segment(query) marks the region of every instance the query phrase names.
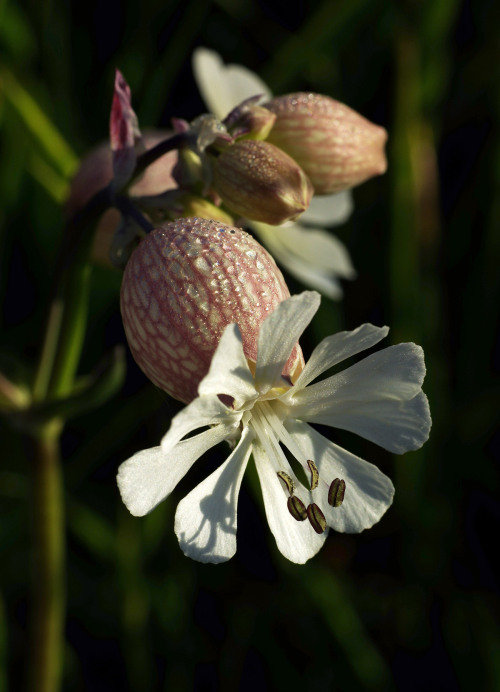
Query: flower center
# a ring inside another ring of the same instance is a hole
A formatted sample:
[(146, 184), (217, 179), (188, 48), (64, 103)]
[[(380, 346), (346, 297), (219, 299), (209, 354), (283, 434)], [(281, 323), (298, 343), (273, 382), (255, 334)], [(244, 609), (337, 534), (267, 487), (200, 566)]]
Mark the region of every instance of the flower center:
[[(322, 479), (316, 463), (310, 459), (306, 459), (293, 437), (287, 430), (283, 423), (285, 410), (278, 401), (276, 407), (270, 400), (260, 400), (253, 406), (250, 423), (273, 465), (277, 469), (277, 475), (287, 496), (287, 508), (294, 519), (298, 521), (308, 520), (316, 532), (320, 534), (326, 530), (327, 524), (325, 516), (317, 502), (310, 500), (321, 494), (325, 495), (327, 486), (327, 502), (331, 507), (336, 508), (340, 507), (344, 499), (346, 485), (343, 479), (335, 478), (329, 484)], [(290, 462), (287, 458), (281, 444), (288, 450), (295, 460), (299, 463), (305, 474), (295, 473)], [(307, 504), (297, 494), (298, 485), (300, 494), (307, 494)], [(306, 479), (309, 472), (309, 481)]]

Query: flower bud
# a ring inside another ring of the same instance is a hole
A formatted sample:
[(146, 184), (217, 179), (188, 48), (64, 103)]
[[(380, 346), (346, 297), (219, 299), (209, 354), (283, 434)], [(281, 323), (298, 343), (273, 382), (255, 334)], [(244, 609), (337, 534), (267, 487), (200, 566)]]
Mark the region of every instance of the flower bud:
[[(125, 268), (121, 292), (121, 311), (128, 342), (136, 362), (153, 383), (175, 398), (187, 403), (196, 397), (199, 383), (208, 371), (213, 354), (227, 324), (237, 323), (241, 332), (245, 356), (252, 362), (256, 362), (258, 336), (261, 323), (290, 293), (272, 257), (248, 234), (240, 229), (213, 221), (191, 218), (177, 220), (153, 231), (136, 248)], [(303, 366), (302, 351), (297, 343), (283, 371), (283, 376), (293, 381)]]
[(387, 164), (384, 149), (388, 134), (385, 129), (372, 123), (345, 105), (326, 96), (310, 93), (296, 93), (274, 98), (264, 106), (278, 116), (267, 140), (285, 151), (301, 166), (312, 182), (316, 194), (329, 194), (353, 187), (376, 175), (386, 172)]
[(225, 118), (224, 123), (233, 138), (250, 138), (256, 140), (262, 140), (266, 139), (276, 120), (276, 115), (270, 112), (269, 109), (254, 104), (255, 96), (243, 102), (233, 109), (229, 115)]
[(228, 147), (215, 159), (213, 167), (213, 186), (225, 204), (235, 213), (246, 218), (277, 226), (286, 221), (297, 217), (308, 208), (313, 192), (310, 181), (296, 162), (281, 150), (267, 142), (248, 140), (241, 140)]
[[(72, 182), (68, 198), (65, 205), (65, 217), (70, 219), (81, 210), (94, 194), (109, 184), (113, 178), (113, 167), (112, 154), (109, 143), (105, 142), (93, 149), (82, 161)], [(130, 194), (136, 196), (155, 195), (178, 186), (171, 174), (177, 161), (177, 151), (170, 151), (158, 159), (148, 167), (141, 178), (130, 188)], [(96, 230), (91, 255), (93, 260), (99, 264), (110, 266), (109, 253), (113, 237), (120, 221), (120, 213), (115, 208), (110, 208), (102, 216)], [(146, 131), (144, 138), (146, 149), (150, 149), (161, 141), (169, 137), (171, 133), (164, 131)]]

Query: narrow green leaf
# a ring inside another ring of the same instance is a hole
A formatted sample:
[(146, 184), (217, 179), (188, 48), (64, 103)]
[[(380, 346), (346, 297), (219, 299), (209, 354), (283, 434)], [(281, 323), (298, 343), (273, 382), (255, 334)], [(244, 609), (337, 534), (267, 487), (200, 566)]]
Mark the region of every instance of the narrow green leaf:
[(34, 98), (18, 81), (14, 75), (3, 65), (0, 71), (0, 90), (17, 112), (21, 119), (48, 156), (57, 167), (62, 175), (68, 178), (73, 174), (78, 164), (78, 158), (59, 131)]

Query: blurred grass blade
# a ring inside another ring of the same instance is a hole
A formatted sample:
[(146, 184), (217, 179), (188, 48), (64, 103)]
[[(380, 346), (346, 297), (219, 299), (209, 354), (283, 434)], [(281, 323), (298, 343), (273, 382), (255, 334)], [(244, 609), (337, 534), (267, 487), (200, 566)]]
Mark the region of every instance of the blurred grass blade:
[(62, 204), (67, 198), (69, 190), (69, 183), (67, 177), (62, 176), (41, 157), (34, 152), (28, 163), (28, 170), (37, 181), (46, 191), (53, 200), (58, 204)]
[[(211, 3), (205, 3), (192, 0), (187, 6), (160, 60), (154, 70), (148, 72), (147, 85), (142, 96), (140, 111), (140, 117), (146, 122), (155, 122), (159, 120), (164, 103), (159, 94), (168, 95), (178, 77), (184, 60), (189, 53), (199, 31), (206, 21), (210, 11)], [(166, 10), (169, 5), (164, 5)]]
[(125, 358), (123, 346), (117, 346), (110, 355), (106, 356), (92, 374), (78, 383), (71, 394), (36, 403), (28, 409), (20, 410), (10, 413), (9, 417), (13, 423), (25, 430), (31, 430), (56, 418), (67, 419), (78, 416), (98, 408), (116, 394), (122, 386), (125, 376)]
[(76, 155), (46, 114), (30, 93), (21, 85), (13, 74), (4, 66), (0, 66), (0, 90), (15, 110), (35, 139), (44, 150), (50, 160), (55, 164), (62, 175), (68, 178), (74, 173), (79, 161)]
[(322, 47), (328, 44), (328, 50), (333, 54), (337, 53), (342, 45), (351, 39), (359, 29), (360, 22), (367, 23), (371, 15), (378, 12), (382, 4), (381, 0), (344, 0), (340, 2), (333, 2), (325, 0), (303, 26), (301, 30), (293, 33), (290, 37), (275, 53), (275, 57), (262, 74), (263, 79), (271, 85), (274, 91), (278, 93), (286, 88), (303, 69)]
[(301, 588), (306, 590), (310, 599), (314, 605), (318, 614), (322, 615), (337, 643), (345, 653), (348, 661), (362, 689), (371, 690), (377, 690), (388, 689), (391, 677), (390, 672), (384, 660), (367, 633), (363, 623), (348, 595), (337, 578), (330, 572), (324, 569), (310, 567), (306, 578), (300, 581)]
[(116, 539), (114, 527), (100, 514), (98, 514), (82, 504), (72, 499), (68, 500), (67, 517), (69, 530), (87, 547), (87, 549), (97, 557), (106, 562), (114, 560), (116, 553)]

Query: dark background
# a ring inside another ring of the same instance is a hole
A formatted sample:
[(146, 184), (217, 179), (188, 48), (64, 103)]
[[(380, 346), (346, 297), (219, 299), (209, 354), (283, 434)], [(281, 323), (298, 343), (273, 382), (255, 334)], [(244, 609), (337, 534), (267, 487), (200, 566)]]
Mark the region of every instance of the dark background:
[[(0, 99), (1, 359), (6, 371), (23, 368), (28, 379), (37, 357), (57, 251), (62, 232), (61, 202), (77, 160), (12, 86), (12, 74), (79, 157), (107, 135), (114, 69), (119, 66), (132, 88), (133, 102), (142, 126), (169, 125), (170, 116), (193, 118), (205, 109), (195, 85), (190, 64), (192, 50), (199, 45), (217, 50), (226, 61), (243, 64), (259, 73), (276, 94), (308, 89), (333, 96), (389, 130), (388, 173), (354, 190), (356, 208), (351, 220), (335, 231), (348, 246), (360, 278), (345, 287), (345, 300), (337, 305), (323, 298), (320, 314), (303, 341), (306, 355), (323, 335), (367, 321), (391, 325), (390, 343), (408, 340), (423, 344), (428, 370), (425, 386), (434, 420), (431, 438), (422, 450), (396, 458), (346, 433), (334, 438), (390, 475), (396, 486), (395, 504), (374, 529), (357, 536), (330, 535), (321, 553), (303, 568), (289, 563), (278, 552), (265, 520), (257, 483), (251, 472), (239, 500), (238, 553), (227, 565), (199, 565), (182, 556), (172, 529), (176, 502), (223, 458), (223, 448), (193, 469), (169, 500), (144, 519), (133, 519), (122, 504), (114, 481), (118, 464), (139, 449), (158, 444), (178, 406), (147, 383), (129, 356), (127, 380), (119, 394), (97, 411), (69, 422), (63, 437), (67, 524), (67, 640), (63, 688), (74, 690), (348, 690), (499, 690), (498, 574), (491, 563), (497, 551), (500, 363), (498, 310), (500, 291), (498, 89), (498, 28), (492, 1), (389, 2), (358, 0), (270, 4), (245, 0), (81, 3), (4, 0), (0, 2)], [(30, 467), (28, 449), (19, 432), (0, 420), (0, 688), (18, 689), (24, 660), (30, 584)], [(80, 372), (87, 373), (114, 344), (125, 342), (118, 309), (119, 274), (96, 266), (93, 272), (89, 327)], [(292, 294), (303, 287), (289, 279)]]

